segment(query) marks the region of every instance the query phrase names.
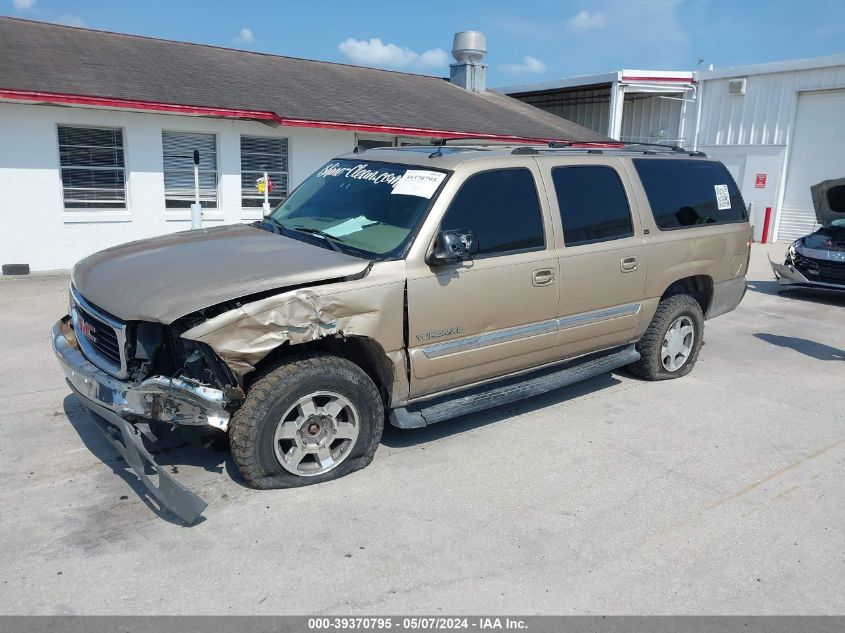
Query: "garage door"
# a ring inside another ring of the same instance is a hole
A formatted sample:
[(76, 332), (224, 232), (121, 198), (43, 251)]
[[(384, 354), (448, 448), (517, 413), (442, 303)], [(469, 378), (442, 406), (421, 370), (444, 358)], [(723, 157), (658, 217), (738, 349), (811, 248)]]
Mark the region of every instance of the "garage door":
[(845, 145), (845, 90), (802, 92), (799, 97), (795, 127), (792, 141), (783, 202), (777, 237), (778, 241), (790, 242), (813, 231), (816, 225), (810, 190), (810, 186), (826, 179), (845, 177), (845, 160), (843, 156)]

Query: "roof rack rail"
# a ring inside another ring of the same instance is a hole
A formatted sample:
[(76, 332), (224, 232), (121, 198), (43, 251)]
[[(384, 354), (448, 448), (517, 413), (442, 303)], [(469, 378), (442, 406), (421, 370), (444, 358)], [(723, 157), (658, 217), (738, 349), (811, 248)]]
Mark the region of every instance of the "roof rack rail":
[[(607, 142), (597, 141), (593, 142), (585, 141), (552, 141), (545, 147), (531, 146), (519, 147), (512, 150), (511, 154), (539, 154), (545, 151), (558, 150), (585, 150), (590, 154), (603, 154), (607, 150), (614, 150), (634, 152), (641, 152), (645, 155), (657, 155), (661, 153), (672, 153), (700, 157), (706, 157), (705, 153), (698, 151), (687, 150), (679, 146), (660, 143), (634, 142), (619, 142), (613, 141)], [(663, 152), (657, 151), (658, 147)], [(645, 149), (636, 149), (640, 147)]]

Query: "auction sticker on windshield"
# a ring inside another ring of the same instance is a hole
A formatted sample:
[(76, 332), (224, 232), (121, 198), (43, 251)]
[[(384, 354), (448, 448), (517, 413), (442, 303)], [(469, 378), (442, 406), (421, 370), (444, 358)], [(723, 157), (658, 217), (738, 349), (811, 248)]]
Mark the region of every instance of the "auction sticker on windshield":
[(409, 195), (421, 197), (429, 199), (433, 196), (438, 187), (445, 177), (446, 173), (427, 170), (408, 170), (398, 181), (393, 187), (392, 194)]

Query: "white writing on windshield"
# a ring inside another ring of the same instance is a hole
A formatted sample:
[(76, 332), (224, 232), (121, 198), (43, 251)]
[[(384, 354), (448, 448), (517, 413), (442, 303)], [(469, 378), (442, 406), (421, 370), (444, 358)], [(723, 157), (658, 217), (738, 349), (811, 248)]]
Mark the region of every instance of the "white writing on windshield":
[(368, 164), (364, 163), (349, 167), (344, 167), (339, 163), (332, 163), (322, 168), (316, 175), (318, 177), (343, 177), (370, 181), (376, 184), (386, 183), (392, 187), (401, 179), (402, 175), (378, 170), (368, 169)]

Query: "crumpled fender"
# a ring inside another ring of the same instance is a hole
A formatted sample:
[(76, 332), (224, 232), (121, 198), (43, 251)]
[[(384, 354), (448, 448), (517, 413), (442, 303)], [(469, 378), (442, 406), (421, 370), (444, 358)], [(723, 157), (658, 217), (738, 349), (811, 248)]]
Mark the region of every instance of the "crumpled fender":
[(376, 262), (369, 275), (361, 279), (292, 290), (248, 303), (212, 318), (186, 331), (182, 337), (208, 344), (237, 375), (242, 376), (251, 371), (260, 360), (284, 343), (298, 344), (331, 336), (362, 336), (376, 340), (394, 363), (402, 361), (404, 309), (404, 262)]

